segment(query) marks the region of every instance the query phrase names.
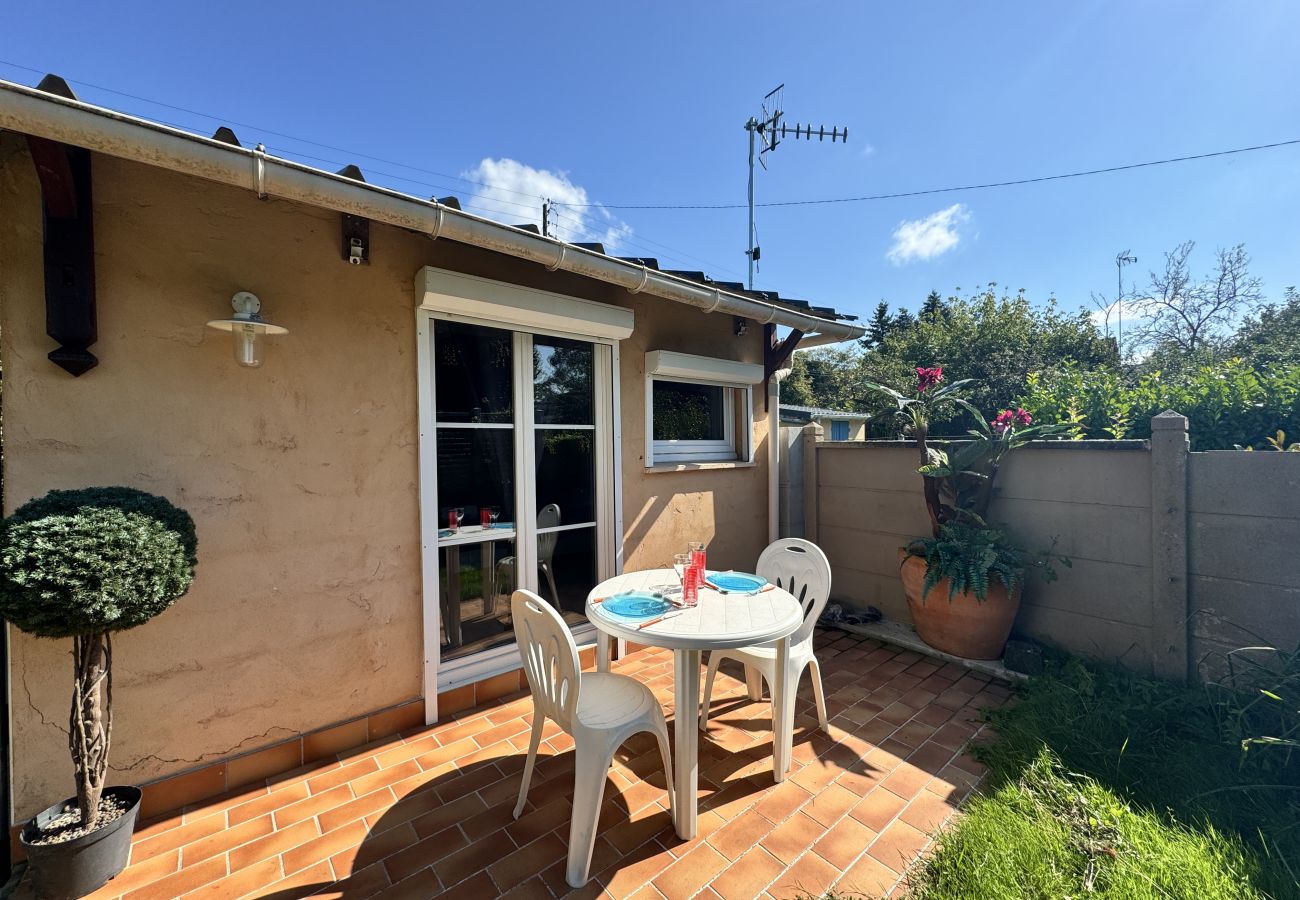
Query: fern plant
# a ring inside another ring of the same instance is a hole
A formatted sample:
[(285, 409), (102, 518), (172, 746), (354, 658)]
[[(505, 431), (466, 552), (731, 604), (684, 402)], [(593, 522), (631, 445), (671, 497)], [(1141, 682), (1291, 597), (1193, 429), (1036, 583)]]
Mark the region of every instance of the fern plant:
[(1070, 567), (1070, 560), (1049, 550), (1036, 554), (1031, 554), (1014, 545), (1003, 531), (991, 528), (958, 523), (941, 525), (938, 537), (916, 539), (907, 547), (908, 555), (923, 558), (926, 563), (926, 574), (921, 593), (923, 603), (935, 586), (947, 578), (949, 602), (959, 593), (970, 592), (981, 602), (986, 600), (990, 585), (994, 580), (1000, 581), (1012, 595), (1024, 582), (1026, 569), (1039, 568), (1048, 582), (1057, 578), (1053, 563), (1058, 562)]

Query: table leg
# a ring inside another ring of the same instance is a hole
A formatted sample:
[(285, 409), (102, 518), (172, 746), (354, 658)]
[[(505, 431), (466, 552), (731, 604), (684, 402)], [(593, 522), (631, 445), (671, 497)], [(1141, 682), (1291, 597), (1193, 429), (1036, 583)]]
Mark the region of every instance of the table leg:
[(597, 672), (610, 672), (610, 654), (611, 636), (602, 630), (597, 629)]
[(774, 779), (778, 783), (785, 781), (792, 755), (793, 723), (795, 703), (794, 692), (795, 684), (788, 677), (789, 649), (789, 637), (776, 642), (775, 678), (772, 687)]
[(676, 796), (676, 832), (682, 840), (695, 838), (697, 831), (698, 783), (698, 728), (701, 651), (688, 649), (675, 651), (674, 772)]

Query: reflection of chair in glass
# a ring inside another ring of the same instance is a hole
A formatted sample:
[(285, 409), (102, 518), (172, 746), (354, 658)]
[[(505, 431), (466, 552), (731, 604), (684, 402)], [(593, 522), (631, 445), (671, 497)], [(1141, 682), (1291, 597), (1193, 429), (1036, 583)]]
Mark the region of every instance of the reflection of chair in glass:
[(587, 882), (606, 779), (614, 753), (632, 735), (647, 731), (655, 736), (662, 758), (670, 811), (676, 812), (667, 726), (660, 705), (649, 688), (627, 675), (581, 671), (575, 640), (558, 611), (532, 592), (521, 590), (512, 595), (512, 609), (520, 653), (534, 703), (531, 736), (514, 816), (517, 820), (524, 809), (546, 718), (550, 718), (574, 739), (576, 757), (566, 877), (569, 886), (579, 888)]
[[(559, 607), (560, 601), (553, 573), (553, 557), (559, 532), (544, 533), (538, 536), (538, 555), (539, 567), (546, 577), (551, 591), (554, 604)], [(557, 527), (561, 524), (561, 513), (558, 505), (553, 503), (546, 506), (539, 512), (537, 522), (538, 530)]]

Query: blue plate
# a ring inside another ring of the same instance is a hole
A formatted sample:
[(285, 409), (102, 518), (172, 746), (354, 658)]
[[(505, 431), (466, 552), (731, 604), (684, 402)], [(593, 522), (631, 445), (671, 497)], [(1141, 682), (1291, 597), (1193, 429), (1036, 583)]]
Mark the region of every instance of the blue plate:
[(709, 572), (706, 580), (709, 585), (724, 593), (752, 593), (759, 590), (769, 583), (766, 579), (757, 575), (737, 572)]
[(635, 591), (611, 596), (596, 608), (602, 612), (617, 617), (629, 619), (642, 619), (661, 615), (673, 607), (662, 595), (647, 591)]

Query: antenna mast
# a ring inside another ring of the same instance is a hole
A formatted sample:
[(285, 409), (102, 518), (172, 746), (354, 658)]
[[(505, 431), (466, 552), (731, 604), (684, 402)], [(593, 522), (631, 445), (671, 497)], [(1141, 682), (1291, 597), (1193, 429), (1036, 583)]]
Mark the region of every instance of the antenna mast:
[[(780, 142), (790, 134), (791, 130), (783, 121), (783, 83), (763, 97), (760, 117), (751, 116), (744, 126), (748, 134), (748, 234), (746, 255), (748, 259), (748, 289), (753, 289), (755, 264), (761, 257), (761, 250), (757, 243), (755, 212), (755, 175), (756, 143), (761, 141), (761, 148), (757, 155), (758, 162), (766, 169), (766, 155), (776, 149)], [(823, 125), (815, 129), (810, 125), (796, 124), (793, 133), (794, 138), (811, 140), (815, 134), (820, 142), (829, 137), (833, 143), (842, 140), (847, 144), (847, 126), (842, 129), (835, 127), (828, 133)]]

